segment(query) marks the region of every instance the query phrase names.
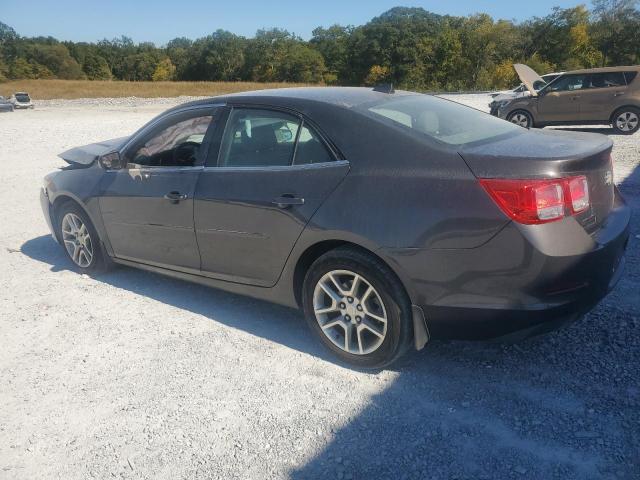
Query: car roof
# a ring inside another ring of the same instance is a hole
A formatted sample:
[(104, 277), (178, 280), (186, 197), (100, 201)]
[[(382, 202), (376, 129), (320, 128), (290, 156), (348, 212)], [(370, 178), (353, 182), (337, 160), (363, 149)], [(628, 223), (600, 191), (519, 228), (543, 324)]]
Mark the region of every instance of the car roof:
[(418, 93), (402, 91), (394, 91), (394, 93), (386, 93), (363, 87), (298, 87), (294, 88), (270, 89), (241, 92), (213, 97), (208, 99), (200, 100), (186, 104), (193, 106), (210, 104), (214, 102), (233, 104), (247, 104), (283, 106), (296, 106), (314, 104), (324, 104), (337, 107), (352, 108), (359, 105), (403, 96), (418, 95)]
[(583, 69), (565, 72), (565, 74), (579, 74), (602, 73), (612, 72), (631, 71), (640, 71), (640, 65), (633, 66), (627, 66), (609, 67), (605, 67), (589, 69)]
[(28, 93), (26, 92), (15, 92), (14, 95), (28, 95)]

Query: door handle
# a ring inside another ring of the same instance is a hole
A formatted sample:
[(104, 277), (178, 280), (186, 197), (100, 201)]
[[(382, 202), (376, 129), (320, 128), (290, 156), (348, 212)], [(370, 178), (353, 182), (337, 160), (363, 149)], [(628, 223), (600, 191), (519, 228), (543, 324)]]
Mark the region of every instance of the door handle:
[(284, 194), (272, 201), (272, 203), (280, 208), (284, 209), (288, 208), (292, 206), (299, 206), (304, 205), (304, 198), (297, 197), (292, 194)]
[(577, 96), (573, 96), (572, 99), (573, 100), (577, 100), (581, 97), (579, 96), (575, 95)]
[(189, 197), (188, 196), (187, 194), (180, 194), (182, 193), (175, 191), (173, 191), (168, 193), (163, 197), (168, 200), (173, 204), (178, 204), (181, 200), (185, 200)]
[(624, 94), (624, 92), (615, 92), (613, 96), (616, 97), (625, 95)]

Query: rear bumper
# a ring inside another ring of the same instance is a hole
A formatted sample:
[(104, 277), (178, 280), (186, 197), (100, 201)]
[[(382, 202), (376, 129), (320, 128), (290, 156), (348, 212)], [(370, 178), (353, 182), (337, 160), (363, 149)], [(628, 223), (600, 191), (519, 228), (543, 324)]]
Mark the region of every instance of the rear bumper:
[[(570, 225), (558, 228), (530, 229), (511, 223), (485, 245), (474, 249), (456, 250), (426, 250), (416, 249), (387, 252), (395, 263), (409, 276), (409, 288), (413, 303), (423, 309), (431, 338), (468, 340), (503, 338), (512, 340), (545, 332), (577, 320), (596, 306), (615, 286), (621, 277), (624, 267), (624, 255), (629, 236), (630, 209), (619, 197), (614, 208), (601, 228), (592, 235)], [(552, 248), (557, 243), (562, 243), (556, 252)], [(567, 232), (573, 232), (576, 238), (567, 237)], [(554, 234), (559, 235), (557, 242), (552, 238)]]

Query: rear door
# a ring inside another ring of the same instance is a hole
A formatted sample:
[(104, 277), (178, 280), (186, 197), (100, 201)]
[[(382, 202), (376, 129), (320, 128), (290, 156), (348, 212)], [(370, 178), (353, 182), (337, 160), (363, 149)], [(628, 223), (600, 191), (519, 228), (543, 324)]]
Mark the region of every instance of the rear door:
[(551, 84), (543, 90), (537, 100), (538, 121), (545, 122), (571, 122), (579, 120), (579, 115), (580, 101), (583, 90), (582, 90), (588, 79), (588, 75), (564, 75)]
[(624, 72), (608, 72), (604, 73), (595, 73), (591, 75), (588, 83), (581, 93), (580, 106), (580, 119), (591, 122), (594, 121), (603, 121), (608, 123), (612, 114), (617, 108), (623, 104), (627, 87)]
[(296, 241), (314, 213), (349, 171), (349, 163), (339, 159), (336, 153), (314, 127), (300, 117), (289, 112), (260, 108), (233, 108), (220, 139), (219, 157), (217, 162), (210, 161), (200, 176), (195, 195), (195, 227), (200, 250), (203, 274), (219, 279), (263, 286), (271, 286), (275, 284)]
[(102, 181), (99, 202), (108, 237), (116, 257), (128, 260), (170, 268), (199, 271), (200, 264), (193, 219), (193, 197), (197, 180), (204, 167), (205, 157), (209, 144), (209, 139), (216, 123), (217, 109), (212, 107), (190, 109), (167, 116), (138, 135), (122, 152), (128, 164), (125, 169), (106, 172)]

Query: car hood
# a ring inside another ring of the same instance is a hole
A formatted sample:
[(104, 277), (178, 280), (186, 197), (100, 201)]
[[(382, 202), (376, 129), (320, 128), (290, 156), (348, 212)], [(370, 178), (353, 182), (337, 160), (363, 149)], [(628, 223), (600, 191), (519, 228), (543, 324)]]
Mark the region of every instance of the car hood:
[(459, 153), (476, 176), (480, 178), (515, 178), (556, 177), (592, 168), (591, 161), (600, 162), (602, 153), (611, 150), (613, 143), (609, 138), (600, 134), (546, 130), (523, 130), (523, 132), (491, 142), (462, 148)]
[(90, 165), (103, 155), (120, 149), (130, 137), (119, 137), (119, 138), (108, 140), (79, 147), (76, 147), (61, 153), (58, 156), (70, 164), (86, 166)]
[(521, 92), (515, 93), (513, 92), (501, 93), (492, 98), (495, 102), (499, 102), (507, 100), (510, 101), (516, 99), (530, 96), (530, 94), (527, 90), (526, 92)]
[(515, 64), (514, 67), (515, 70), (523, 84), (527, 87), (532, 96), (537, 96), (537, 92), (534, 87), (534, 83), (537, 81), (542, 81), (540, 82), (546, 83), (535, 71), (526, 65), (522, 64)]

